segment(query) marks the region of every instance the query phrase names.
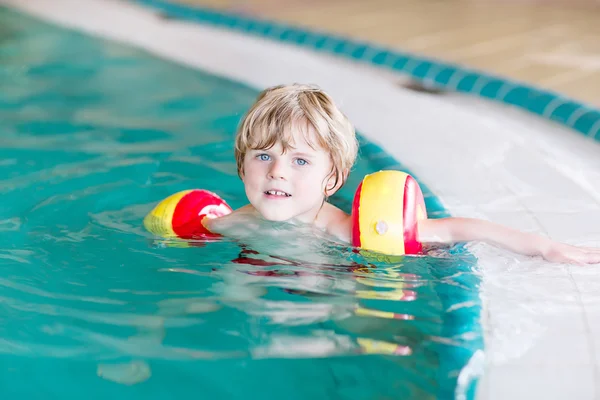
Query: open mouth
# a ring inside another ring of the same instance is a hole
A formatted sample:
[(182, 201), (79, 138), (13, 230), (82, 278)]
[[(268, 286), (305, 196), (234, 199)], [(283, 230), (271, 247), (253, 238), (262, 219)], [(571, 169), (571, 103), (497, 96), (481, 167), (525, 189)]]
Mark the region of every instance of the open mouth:
[(291, 197), (291, 194), (289, 194), (285, 192), (277, 190), (269, 190), (264, 192), (266, 195), (284, 197)]

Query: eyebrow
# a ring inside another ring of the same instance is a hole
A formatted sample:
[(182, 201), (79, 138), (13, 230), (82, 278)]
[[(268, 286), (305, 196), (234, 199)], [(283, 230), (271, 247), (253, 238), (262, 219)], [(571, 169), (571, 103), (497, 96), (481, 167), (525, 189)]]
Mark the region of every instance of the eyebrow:
[[(306, 158), (313, 158), (315, 154), (311, 154), (303, 152), (290, 152), (290, 155), (295, 156)], [(251, 149), (249, 150), (258, 153), (264, 152), (269, 153), (273, 153), (273, 150), (271, 149)]]
[(313, 157), (313, 156), (307, 153), (297, 152), (292, 153), (293, 156), (298, 156), (306, 158), (310, 158)]

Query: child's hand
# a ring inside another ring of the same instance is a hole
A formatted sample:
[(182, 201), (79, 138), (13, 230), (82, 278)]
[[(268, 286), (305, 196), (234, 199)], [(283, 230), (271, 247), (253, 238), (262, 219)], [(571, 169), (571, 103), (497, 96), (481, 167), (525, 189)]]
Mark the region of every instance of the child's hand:
[(429, 219), (419, 221), (419, 238), (421, 242), (446, 243), (469, 241), (480, 241), (487, 242), (520, 254), (532, 256), (542, 256), (547, 260), (552, 262), (584, 265), (585, 264), (600, 264), (600, 248), (581, 247), (555, 242), (546, 237), (531, 233), (526, 233), (487, 221), (477, 219), (450, 217), (451, 218)]
[(561, 243), (552, 242), (542, 254), (545, 259), (552, 262), (583, 265), (588, 264), (600, 264), (600, 248), (581, 247), (569, 245)]

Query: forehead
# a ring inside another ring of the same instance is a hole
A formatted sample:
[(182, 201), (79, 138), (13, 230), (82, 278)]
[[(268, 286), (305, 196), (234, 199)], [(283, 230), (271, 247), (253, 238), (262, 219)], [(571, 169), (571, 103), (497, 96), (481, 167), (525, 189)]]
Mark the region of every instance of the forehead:
[(322, 140), (314, 127), (308, 123), (296, 123), (289, 126), (289, 131), (284, 133), (278, 142), (288, 142), (289, 146), (294, 150), (324, 152), (326, 151), (320, 143)]
[(277, 126), (268, 126), (263, 130), (257, 131), (252, 140), (250, 148), (260, 150), (266, 150), (271, 149), (274, 151), (282, 153), (293, 153), (298, 152), (314, 154), (322, 154), (326, 155), (330, 153), (324, 145), (325, 141), (312, 124), (305, 120), (296, 120), (294, 122)]

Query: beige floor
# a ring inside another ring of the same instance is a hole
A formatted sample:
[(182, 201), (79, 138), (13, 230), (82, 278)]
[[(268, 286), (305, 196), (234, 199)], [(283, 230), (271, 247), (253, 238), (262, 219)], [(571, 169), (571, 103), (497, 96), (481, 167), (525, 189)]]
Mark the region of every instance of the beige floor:
[(569, 0), (570, 6), (559, 5), (557, 0), (427, 0), (177, 0), (181, 2), (247, 13), (266, 18), (361, 39), (439, 59), (454, 62), (550, 89), (595, 106), (600, 106), (600, 0)]

